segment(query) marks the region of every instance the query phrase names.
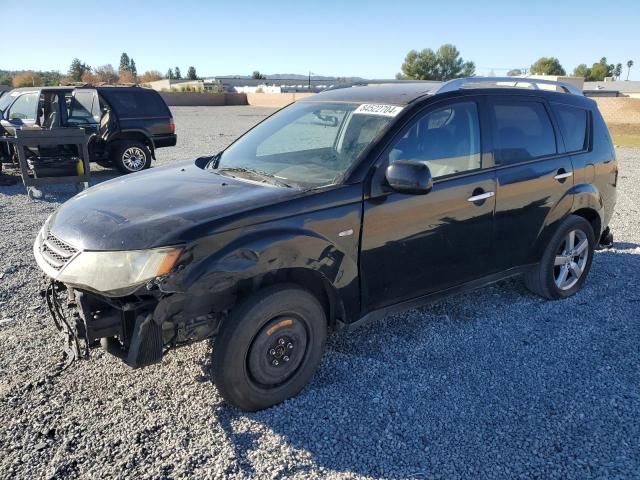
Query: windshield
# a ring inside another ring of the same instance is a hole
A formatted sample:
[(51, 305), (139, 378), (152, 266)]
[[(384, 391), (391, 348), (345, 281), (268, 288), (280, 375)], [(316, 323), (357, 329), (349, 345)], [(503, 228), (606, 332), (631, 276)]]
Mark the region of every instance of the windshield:
[(271, 179), (274, 184), (312, 188), (336, 183), (355, 162), (360, 154), (392, 120), (389, 110), (399, 113), (400, 107), (388, 106), (387, 110), (362, 108), (369, 105), (346, 103), (323, 103), (299, 102), (285, 108), (254, 128), (223, 152), (217, 162), (219, 173), (249, 178), (256, 181), (256, 173), (265, 181)]

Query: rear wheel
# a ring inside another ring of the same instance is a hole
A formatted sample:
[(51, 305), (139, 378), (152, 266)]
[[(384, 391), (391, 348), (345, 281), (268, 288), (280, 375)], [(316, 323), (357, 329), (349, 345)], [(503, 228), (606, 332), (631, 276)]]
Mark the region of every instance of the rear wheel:
[(525, 284), (529, 290), (547, 299), (557, 299), (564, 298), (574, 295), (583, 285), (589, 272), (593, 258), (595, 243), (593, 230), (589, 222), (580, 216), (570, 215), (560, 226), (551, 239), (545, 250), (540, 264), (524, 275)]
[(137, 141), (130, 140), (120, 142), (111, 150), (111, 161), (121, 172), (126, 174), (141, 171), (150, 167), (151, 163), (151, 153), (148, 147), (144, 144)]
[(299, 393), (312, 377), (320, 361), (326, 336), (327, 322), (323, 308), (312, 294), (296, 287), (287, 285), (269, 287), (256, 293), (234, 310), (231, 315), (222, 325), (214, 344), (213, 361), (213, 371), (216, 385), (224, 399), (234, 406), (247, 411), (255, 411), (275, 405)]

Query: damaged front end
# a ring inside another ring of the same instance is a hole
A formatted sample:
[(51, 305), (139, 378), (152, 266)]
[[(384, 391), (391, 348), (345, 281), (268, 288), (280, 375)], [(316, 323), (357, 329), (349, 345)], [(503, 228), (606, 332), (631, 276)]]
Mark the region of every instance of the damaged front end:
[(91, 348), (100, 344), (110, 353), (122, 359), (130, 366), (136, 368), (159, 362), (166, 351), (172, 348), (208, 338), (215, 335), (224, 313), (210, 313), (211, 304), (197, 306), (175, 287), (175, 278), (185, 265), (177, 260), (184, 257), (182, 247), (166, 247), (148, 250), (116, 252), (112, 251), (96, 252), (78, 249), (53, 235), (45, 224), (34, 244), (34, 254), (38, 264), (48, 277), (48, 283), (43, 292), (50, 313), (56, 326), (64, 338), (67, 362), (88, 357)]
[(145, 292), (146, 287), (139, 293), (120, 298), (111, 298), (91, 292), (79, 290), (52, 279), (44, 292), (48, 308), (55, 324), (63, 337), (65, 354), (69, 363), (81, 358), (87, 358), (90, 354), (90, 349), (100, 345), (108, 352), (124, 360), (127, 365), (134, 368), (143, 367), (159, 362), (167, 351), (173, 348), (206, 339), (216, 334), (222, 315), (211, 313), (190, 318), (186, 316), (183, 306), (183, 295), (179, 294), (164, 295), (161, 291)]

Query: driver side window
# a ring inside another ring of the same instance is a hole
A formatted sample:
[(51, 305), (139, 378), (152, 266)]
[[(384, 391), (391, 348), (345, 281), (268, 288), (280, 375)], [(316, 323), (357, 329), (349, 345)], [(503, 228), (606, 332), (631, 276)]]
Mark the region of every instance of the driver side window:
[(8, 118), (11, 120), (17, 119), (22, 120), (35, 120), (36, 109), (39, 97), (38, 93), (30, 93), (28, 94), (23, 94), (14, 102), (9, 111)]
[(457, 173), (481, 168), (480, 130), (479, 125), (478, 110), (475, 102), (462, 102), (449, 105), (429, 112), (419, 117), (393, 146), (389, 154), (389, 163), (399, 160), (412, 160), (426, 163), (430, 170), (433, 178), (441, 177)]

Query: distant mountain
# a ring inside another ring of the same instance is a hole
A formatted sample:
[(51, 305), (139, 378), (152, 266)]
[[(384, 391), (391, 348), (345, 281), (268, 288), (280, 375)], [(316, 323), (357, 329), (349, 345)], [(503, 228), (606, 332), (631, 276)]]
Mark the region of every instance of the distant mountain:
[[(296, 74), (267, 74), (267, 79), (279, 80), (283, 79), (300, 80), (306, 80), (310, 77), (308, 75)], [(311, 75), (311, 80), (328, 81), (333, 81), (337, 78), (333, 76)]]
[[(309, 76), (301, 74), (266, 74), (267, 80), (289, 80), (304, 81), (308, 80)], [(339, 78), (344, 81), (351, 82), (363, 81), (364, 79), (360, 77), (341, 77), (317, 75), (311, 75), (311, 80), (316, 81), (326, 81), (331, 82), (335, 81)], [(214, 78), (222, 79), (226, 78), (241, 79), (251, 79), (251, 75), (218, 75)]]

